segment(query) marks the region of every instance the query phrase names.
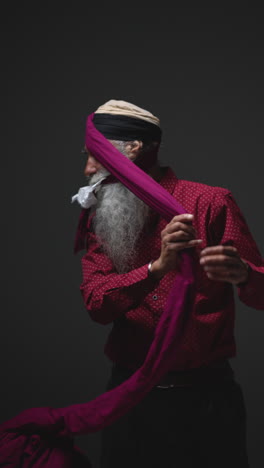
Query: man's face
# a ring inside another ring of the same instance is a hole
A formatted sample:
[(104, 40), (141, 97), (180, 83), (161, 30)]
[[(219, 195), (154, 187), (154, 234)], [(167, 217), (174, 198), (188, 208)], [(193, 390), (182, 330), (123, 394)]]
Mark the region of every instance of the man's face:
[[(93, 184), (100, 180), (103, 175), (111, 175), (102, 165), (90, 152), (85, 145), (83, 152), (87, 157), (86, 164), (84, 170), (84, 174), (88, 181), (89, 185)], [(121, 142), (114, 140), (107, 140), (114, 146), (130, 160), (134, 160), (138, 155), (143, 143), (141, 141), (125, 142)]]
[(89, 185), (91, 185), (95, 183), (104, 175), (110, 174), (89, 151), (85, 146), (83, 153), (87, 155), (87, 158), (84, 170), (84, 174), (85, 176), (88, 180)]

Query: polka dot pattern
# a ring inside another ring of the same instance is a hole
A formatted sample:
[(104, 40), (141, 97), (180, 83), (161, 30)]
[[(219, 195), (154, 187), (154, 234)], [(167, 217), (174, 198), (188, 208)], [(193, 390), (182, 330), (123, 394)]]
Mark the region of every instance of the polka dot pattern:
[[(234, 333), (234, 318), (235, 312), (233, 286), (229, 283), (209, 280), (199, 262), (199, 250), (211, 245), (226, 244), (236, 246), (241, 257), (250, 265), (249, 281), (238, 289), (239, 298), (247, 305), (264, 310), (264, 297), (262, 293), (264, 286), (264, 262), (243, 216), (230, 191), (220, 187), (213, 187), (200, 183), (177, 179), (171, 168), (167, 168), (166, 174), (159, 183), (176, 198), (188, 212), (194, 215), (194, 226), (197, 232), (197, 237), (203, 240), (202, 245), (194, 251), (197, 282), (197, 289), (193, 313), (187, 327), (175, 369), (201, 366), (221, 357), (233, 357), (236, 352)], [(110, 359), (129, 368), (137, 368), (143, 362), (154, 335), (156, 326), (163, 311), (176, 273), (172, 270), (158, 282), (148, 275), (148, 263), (158, 258), (160, 254), (161, 241), (160, 234), (168, 222), (152, 211), (149, 221), (138, 242), (138, 254), (133, 267), (128, 273), (118, 274), (109, 258), (104, 254), (91, 227), (91, 218), (87, 219), (87, 210), (81, 214), (76, 241), (80, 245), (80, 233), (85, 236), (87, 243), (87, 251), (82, 258), (83, 281), (80, 287), (85, 305), (93, 320), (102, 324), (114, 323), (106, 344), (105, 352)]]

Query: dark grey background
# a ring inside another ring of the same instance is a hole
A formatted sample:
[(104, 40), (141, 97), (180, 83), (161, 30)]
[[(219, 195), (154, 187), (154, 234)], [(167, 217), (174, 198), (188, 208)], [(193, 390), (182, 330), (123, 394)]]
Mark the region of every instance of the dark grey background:
[[(83, 174), (84, 162), (79, 152), (83, 144), (85, 117), (108, 99), (125, 99), (149, 110), (160, 117), (164, 133), (161, 155), (162, 164), (170, 164), (179, 177), (225, 187), (232, 191), (247, 220), (253, 235), (262, 253), (264, 233), (262, 188), (263, 184), (263, 8), (187, 8), (147, 5), (123, 4), (118, 6), (95, 2), (90, 8), (47, 12), (44, 8), (28, 12), (18, 6), (2, 16), (2, 66), (6, 81), (2, 86), (4, 115), (1, 151), (3, 190), (2, 255), (3, 259), (1, 333), (2, 378), (1, 391), (1, 421), (6, 419), (31, 406), (63, 406), (90, 400), (104, 391), (111, 365), (103, 355), (103, 347), (109, 328), (92, 323), (85, 309), (78, 289), (81, 281), (80, 254), (73, 256), (73, 240), (80, 210), (79, 206), (70, 204), (71, 197), (85, 181)], [(263, 414), (264, 374), (262, 361), (264, 349), (263, 339), (264, 313), (250, 308), (237, 301), (236, 332), (238, 355), (232, 362), (244, 392), (248, 414), (248, 443), (251, 468), (264, 467), (263, 445), (264, 421)], [(79, 445), (89, 453), (96, 468), (99, 449), (99, 433), (78, 438)]]

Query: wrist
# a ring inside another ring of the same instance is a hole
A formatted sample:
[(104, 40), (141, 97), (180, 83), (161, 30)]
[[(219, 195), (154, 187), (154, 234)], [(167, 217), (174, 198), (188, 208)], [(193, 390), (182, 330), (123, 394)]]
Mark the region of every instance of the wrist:
[(148, 271), (151, 276), (158, 280), (162, 278), (166, 273), (166, 272), (160, 265), (159, 261), (157, 260), (153, 261), (151, 261), (148, 266)]

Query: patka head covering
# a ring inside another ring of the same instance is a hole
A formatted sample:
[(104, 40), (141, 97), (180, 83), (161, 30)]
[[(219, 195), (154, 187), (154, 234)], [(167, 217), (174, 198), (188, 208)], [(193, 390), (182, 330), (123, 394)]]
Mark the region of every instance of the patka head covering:
[(111, 99), (104, 104), (98, 107), (94, 114), (100, 114), (98, 113), (117, 115), (124, 115), (129, 116), (135, 118), (139, 118), (143, 120), (151, 123), (160, 127), (160, 122), (159, 118), (158, 118), (148, 111), (133, 104), (123, 100), (117, 100)]
[(150, 112), (133, 104), (126, 101), (111, 99), (99, 107), (95, 112), (93, 122), (94, 126), (108, 139), (128, 141), (137, 140), (141, 140), (146, 143), (153, 141), (160, 143), (162, 134), (160, 126), (160, 120)]

